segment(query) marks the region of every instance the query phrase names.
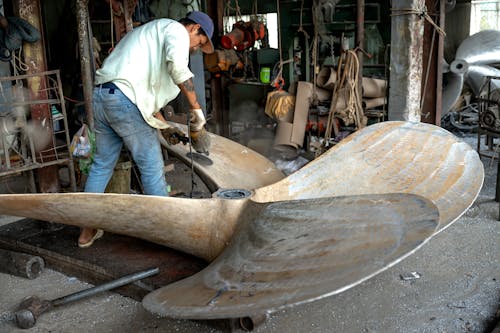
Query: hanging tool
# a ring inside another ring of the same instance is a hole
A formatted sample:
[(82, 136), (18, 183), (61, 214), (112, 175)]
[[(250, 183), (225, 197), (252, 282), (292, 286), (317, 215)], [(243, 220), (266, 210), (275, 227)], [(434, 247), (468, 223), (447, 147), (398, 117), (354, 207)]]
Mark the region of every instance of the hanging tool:
[(147, 270), (125, 276), (115, 280), (74, 293), (52, 300), (46, 300), (33, 296), (26, 299), (21, 303), (18, 309), (15, 313), (15, 319), (18, 327), (25, 329), (33, 327), (36, 323), (37, 318), (42, 314), (52, 309), (81, 299), (101, 292), (110, 290), (156, 274), (159, 272), (159, 268), (152, 268)]

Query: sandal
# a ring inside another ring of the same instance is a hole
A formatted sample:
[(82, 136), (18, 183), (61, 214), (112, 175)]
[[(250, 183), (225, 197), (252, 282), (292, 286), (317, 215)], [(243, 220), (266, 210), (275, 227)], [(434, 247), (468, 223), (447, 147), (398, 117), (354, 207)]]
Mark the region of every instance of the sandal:
[(104, 233), (105, 232), (101, 229), (97, 229), (97, 231), (93, 237), (87, 242), (85, 243), (80, 243), (79, 241), (78, 246), (81, 248), (86, 248), (91, 246), (94, 242), (96, 240), (102, 237)]

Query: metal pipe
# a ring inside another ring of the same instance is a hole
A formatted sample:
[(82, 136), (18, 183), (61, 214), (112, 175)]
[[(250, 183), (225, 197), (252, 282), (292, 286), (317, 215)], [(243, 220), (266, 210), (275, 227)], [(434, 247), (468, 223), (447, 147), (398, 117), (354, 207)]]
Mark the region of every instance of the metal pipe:
[(98, 293), (120, 287), (130, 283), (153, 275), (159, 272), (159, 268), (152, 268), (144, 271), (128, 275), (118, 279), (78, 292), (53, 300), (46, 300), (33, 296), (26, 299), (20, 304), (18, 309), (15, 313), (15, 319), (18, 327), (25, 329), (33, 327), (36, 323), (38, 317), (42, 314), (53, 309), (55, 307), (64, 305)]
[(39, 276), (42, 272), (45, 266), (43, 258), (25, 253), (16, 252), (0, 248), (0, 272), (14, 275), (30, 279), (33, 279)]
[(77, 0), (76, 4), (78, 39), (82, 81), (84, 102), (87, 124), (93, 131), (94, 127), (92, 101), (93, 84), (91, 63), (90, 62), (92, 58), (90, 50), (90, 39), (88, 25), (89, 20), (88, 5), (88, 0)]
[(52, 301), (52, 304), (54, 307), (64, 305), (71, 302), (79, 300), (86, 297), (94, 295), (101, 292), (106, 291), (126, 285), (130, 283), (156, 274), (159, 272), (159, 268), (152, 268), (145, 271), (140, 272), (128, 275), (120, 278), (97, 286), (74, 293), (63, 297), (58, 298)]

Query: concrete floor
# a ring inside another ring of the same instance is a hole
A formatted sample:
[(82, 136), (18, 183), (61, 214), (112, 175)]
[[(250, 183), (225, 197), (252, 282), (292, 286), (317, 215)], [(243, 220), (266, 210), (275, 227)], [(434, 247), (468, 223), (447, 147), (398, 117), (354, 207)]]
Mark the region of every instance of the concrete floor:
[[(268, 320), (253, 330), (258, 333), (271, 332), (406, 332), (490, 332), (500, 317), (499, 307), (500, 295), (500, 239), (499, 204), (494, 201), (496, 180), (497, 161), (483, 157), (486, 175), (482, 191), (473, 206), (449, 228), (437, 235), (413, 255), (371, 279), (340, 294), (271, 314)], [(35, 327), (29, 330), (17, 329), (13, 321), (13, 311), (23, 298), (34, 295), (44, 298), (53, 299), (89, 287), (89, 285), (75, 278), (46, 268), (40, 277), (30, 280), (0, 273), (0, 332), (207, 332), (241, 332), (226, 322), (212, 321), (194, 321), (160, 318), (147, 312), (138, 302), (111, 292), (107, 292), (41, 315)], [(404, 281), (400, 276), (415, 272), (420, 278)], [(3, 216), (0, 224), (10, 223), (14, 218)], [(475, 147), (475, 135), (464, 139)]]

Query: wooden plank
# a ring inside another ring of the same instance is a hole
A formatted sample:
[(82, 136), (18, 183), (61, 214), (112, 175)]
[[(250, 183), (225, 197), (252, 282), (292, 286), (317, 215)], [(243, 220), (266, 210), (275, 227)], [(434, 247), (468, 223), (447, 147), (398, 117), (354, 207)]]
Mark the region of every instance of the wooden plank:
[(0, 227), (0, 247), (42, 257), (48, 267), (92, 284), (101, 284), (125, 275), (153, 267), (157, 267), (161, 270), (157, 275), (117, 289), (116, 292), (139, 301), (150, 291), (192, 275), (207, 266), (206, 262), (198, 258), (155, 244), (131, 237), (105, 233), (104, 237), (92, 247), (87, 249), (81, 249), (76, 246), (79, 233), (79, 229), (75, 227), (29, 219), (24, 219)]

